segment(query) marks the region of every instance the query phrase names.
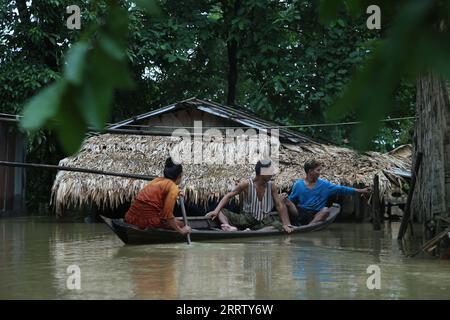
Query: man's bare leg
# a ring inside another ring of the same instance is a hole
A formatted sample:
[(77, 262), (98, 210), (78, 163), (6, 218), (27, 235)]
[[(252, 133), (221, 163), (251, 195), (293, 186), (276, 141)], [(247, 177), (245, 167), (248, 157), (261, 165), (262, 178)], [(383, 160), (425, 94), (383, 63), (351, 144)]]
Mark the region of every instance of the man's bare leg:
[(228, 218), (224, 215), (222, 211), (219, 211), (219, 212), (218, 216), (217, 216), (221, 224), (229, 224)]
[(220, 211), (218, 215), (218, 219), (219, 219), (222, 230), (227, 231), (237, 231), (237, 228), (229, 224), (228, 218)]
[(320, 210), (320, 211), (315, 214), (314, 219), (308, 224), (312, 224), (324, 221), (325, 220), (326, 220), (330, 213), (330, 209), (328, 207), (324, 207), (324, 208)]

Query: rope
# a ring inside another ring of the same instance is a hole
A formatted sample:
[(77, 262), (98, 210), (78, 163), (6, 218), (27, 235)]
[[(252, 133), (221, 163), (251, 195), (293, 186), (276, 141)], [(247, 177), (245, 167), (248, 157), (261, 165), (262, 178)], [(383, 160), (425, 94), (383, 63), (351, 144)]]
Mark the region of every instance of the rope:
[[(311, 124), (290, 125), (268, 126), (258, 126), (258, 128), (267, 129), (279, 129), (298, 128), (321, 127), (334, 126), (353, 125), (362, 124), (362, 121), (353, 121), (351, 122), (325, 123)], [(123, 127), (153, 128), (172, 129), (194, 129), (199, 127), (189, 126), (159, 126), (137, 125), (124, 125)], [(414, 116), (408, 116), (406, 117), (389, 118), (380, 120), (378, 121), (382, 122), (386, 122), (407, 120), (411, 120), (417, 118)], [(202, 128), (227, 129), (240, 129), (249, 128), (249, 126), (231, 126), (227, 127), (213, 126), (202, 126)], [(21, 118), (23, 116), (3, 113), (0, 114), (0, 120), (8, 120)], [(11, 118), (2, 118), (1, 116), (8, 116)], [(109, 130), (114, 130), (113, 128)]]

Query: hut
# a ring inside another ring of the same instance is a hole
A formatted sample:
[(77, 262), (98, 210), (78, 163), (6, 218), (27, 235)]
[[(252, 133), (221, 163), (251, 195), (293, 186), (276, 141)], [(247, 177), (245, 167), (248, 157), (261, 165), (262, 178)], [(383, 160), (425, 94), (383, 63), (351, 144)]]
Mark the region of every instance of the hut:
[[(374, 175), (379, 174), (381, 194), (389, 195), (393, 190), (401, 190), (406, 181), (395, 170), (410, 171), (411, 157), (406, 151), (400, 154), (383, 154), (372, 152), (361, 154), (353, 150), (320, 142), (294, 131), (283, 128), (278, 124), (264, 120), (247, 111), (195, 98), (191, 98), (111, 125), (107, 134), (92, 134), (85, 140), (79, 153), (60, 161), (61, 166), (94, 168), (107, 171), (153, 175), (161, 175), (164, 161), (169, 154), (189, 157), (183, 159), (184, 172), (183, 187), (189, 205), (205, 208), (219, 199), (239, 181), (254, 174), (254, 163), (262, 153), (252, 157), (251, 144), (240, 144), (236, 141), (243, 136), (252, 139), (252, 130), (266, 135), (272, 159), (276, 158), (278, 172), (273, 178), (281, 191), (289, 191), (296, 180), (304, 176), (303, 164), (307, 159), (316, 158), (324, 164), (323, 177), (333, 183), (351, 186), (371, 186)], [(52, 188), (52, 204), (58, 215), (71, 208), (85, 208), (106, 211), (114, 211), (127, 206), (147, 181), (107, 176), (61, 171), (57, 175)], [(337, 199), (343, 204), (343, 216), (363, 219), (365, 214), (360, 196)]]
[[(25, 170), (21, 168), (17, 168), (0, 166), (0, 214), (13, 213), (21, 213), (25, 208), (24, 198), (25, 192)], [(25, 162), (25, 157), (26, 153), (25, 146), (25, 137), (17, 128), (17, 119), (15, 116), (6, 114), (0, 114), (0, 160), (14, 162)]]

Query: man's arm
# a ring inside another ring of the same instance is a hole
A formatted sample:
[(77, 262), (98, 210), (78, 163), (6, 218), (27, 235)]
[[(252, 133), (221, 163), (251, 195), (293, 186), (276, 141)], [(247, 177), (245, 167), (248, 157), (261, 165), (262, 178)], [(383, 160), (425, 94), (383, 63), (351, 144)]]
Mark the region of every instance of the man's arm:
[(344, 195), (351, 195), (355, 193), (359, 193), (366, 194), (371, 192), (370, 188), (368, 187), (367, 187), (363, 189), (358, 189), (350, 187), (332, 184), (332, 183), (327, 181), (328, 187), (330, 194), (335, 195), (335, 194)]
[(292, 218), (293, 217), (298, 217), (298, 212), (297, 208), (294, 203), (290, 200), (289, 199), (285, 193), (281, 195), (282, 202), (283, 201), (287, 208), (289, 216)]
[(298, 217), (298, 211), (296, 205), (300, 203), (300, 198), (299, 193), (300, 195), (299, 189), (300, 187), (299, 182), (301, 180), (297, 180), (294, 184), (292, 188), (292, 190), (289, 196), (285, 193), (281, 193), (281, 199), (287, 207), (288, 213), (291, 218), (294, 217)]
[(276, 185), (273, 182), (272, 187), (272, 196), (275, 203), (276, 209), (282, 223), (283, 228), (287, 233), (291, 233), (293, 230), (290, 226), (290, 222), (286, 207), (283, 203), (279, 195), (278, 194)]
[(186, 226), (182, 228), (179, 227), (176, 222), (175, 218), (173, 214), (173, 210), (179, 193), (180, 192), (178, 187), (174, 186), (172, 186), (169, 191), (166, 197), (162, 213), (162, 216), (166, 218), (169, 225), (172, 229), (184, 235), (191, 232), (191, 231), (190, 227)]
[(175, 217), (170, 217), (172, 218), (167, 219), (167, 221), (170, 227), (174, 230), (183, 235), (185, 235), (191, 233), (192, 230), (191, 229), (189, 226), (185, 226), (181, 228), (180, 228), (176, 222), (176, 221)]
[(214, 210), (206, 214), (207, 218), (213, 219), (218, 215), (220, 211), (230, 200), (230, 199), (239, 194), (248, 188), (248, 182), (247, 180), (243, 180), (236, 186), (234, 190), (226, 194), (222, 199)]
[(365, 187), (367, 188), (359, 189), (355, 189), (355, 190), (357, 193), (368, 194), (372, 192), (371, 188), (369, 187)]

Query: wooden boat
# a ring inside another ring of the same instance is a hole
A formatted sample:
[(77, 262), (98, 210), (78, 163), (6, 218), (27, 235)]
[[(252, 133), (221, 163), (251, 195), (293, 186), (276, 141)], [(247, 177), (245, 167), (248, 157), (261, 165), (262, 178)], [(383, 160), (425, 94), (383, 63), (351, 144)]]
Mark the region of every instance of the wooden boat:
[[(167, 243), (186, 242), (186, 237), (172, 230), (153, 228), (149, 228), (142, 230), (133, 225), (125, 223), (122, 219), (112, 219), (101, 216), (104, 221), (119, 238), (126, 244), (156, 244)], [(284, 231), (280, 231), (274, 228), (262, 230), (238, 231), (222, 231), (216, 221), (212, 221), (202, 216), (198, 217), (188, 217), (188, 223), (192, 230), (190, 236), (192, 241), (207, 241), (212, 240), (257, 237), (262, 237), (282, 235), (287, 235)], [(331, 209), (331, 213), (325, 221), (311, 225), (300, 226), (296, 226), (291, 234), (303, 233), (323, 229), (332, 223), (336, 218), (340, 211), (340, 206), (334, 203)]]

